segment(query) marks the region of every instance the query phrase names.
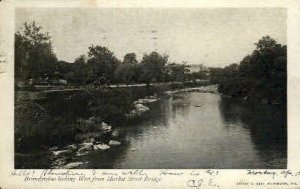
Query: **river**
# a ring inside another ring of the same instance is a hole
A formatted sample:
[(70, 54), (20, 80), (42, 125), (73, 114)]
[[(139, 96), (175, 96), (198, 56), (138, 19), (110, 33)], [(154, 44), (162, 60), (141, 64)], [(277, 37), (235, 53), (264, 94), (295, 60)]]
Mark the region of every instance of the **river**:
[(284, 112), (282, 110), (267, 106), (250, 106), (229, 98), (224, 98), (217, 94), (191, 92), (175, 94), (156, 103), (151, 105), (151, 110), (143, 121), (124, 127), (115, 128), (124, 144), (105, 153), (94, 153), (79, 158), (80, 161), (87, 162), (82, 168), (172, 168), (229, 168), (234, 169), (245, 168), (286, 168), (287, 164), (286, 128)]
[[(159, 101), (147, 105), (151, 109), (142, 118), (133, 122), (125, 122), (117, 116), (122, 104), (127, 104), (121, 99), (129, 98), (130, 94), (110, 101), (97, 98), (69, 95), (53, 95), (46, 98), (47, 103), (41, 102), (52, 114), (55, 119), (64, 124), (84, 116), (88, 118), (91, 112), (95, 112), (94, 107), (100, 107), (101, 113), (115, 112), (106, 116), (111, 119), (114, 127), (114, 140), (121, 141), (121, 145), (112, 147), (106, 151), (92, 151), (86, 155), (71, 157), (71, 162), (85, 162), (77, 168), (102, 169), (102, 168), (131, 169), (142, 168), (167, 169), (200, 169), (213, 168), (222, 169), (287, 168), (287, 135), (286, 110), (274, 105), (262, 105), (258, 103), (248, 103), (232, 98), (223, 97), (219, 94), (195, 92), (182, 92), (168, 95), (163, 95)], [(43, 156), (27, 158), (27, 156), (20, 159), (16, 156), (17, 168), (46, 168), (50, 165)], [(61, 132), (68, 132), (62, 127)], [(113, 106), (115, 102), (119, 103)]]

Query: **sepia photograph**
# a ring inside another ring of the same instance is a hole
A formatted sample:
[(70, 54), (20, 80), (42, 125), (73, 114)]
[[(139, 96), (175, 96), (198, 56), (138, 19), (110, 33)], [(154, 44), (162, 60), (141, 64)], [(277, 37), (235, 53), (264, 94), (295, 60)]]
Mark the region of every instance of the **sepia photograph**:
[(167, 8), (162, 7), (132, 8), (126, 7), (122, 8), (44, 7), (17, 7), (15, 11), (14, 36), (14, 169), (287, 169), (287, 10), (283, 8), (266, 7), (262, 8)]

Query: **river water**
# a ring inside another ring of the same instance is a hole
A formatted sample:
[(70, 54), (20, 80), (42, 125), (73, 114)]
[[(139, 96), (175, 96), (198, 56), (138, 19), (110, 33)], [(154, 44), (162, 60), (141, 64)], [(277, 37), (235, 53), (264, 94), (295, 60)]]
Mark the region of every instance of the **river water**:
[[(159, 101), (147, 105), (151, 110), (138, 120), (132, 121), (126, 121), (122, 118), (124, 111), (135, 99), (144, 94), (137, 94), (136, 89), (126, 95), (115, 95), (108, 97), (83, 93), (74, 94), (54, 93), (38, 103), (44, 106), (56, 122), (52, 125), (61, 130), (52, 131), (58, 133), (71, 133), (72, 124), (76, 119), (84, 117), (86, 119), (94, 115), (104, 115), (109, 122), (114, 128), (113, 139), (122, 142), (120, 146), (112, 146), (108, 151), (92, 151), (86, 155), (80, 156), (70, 155), (68, 162), (84, 162), (77, 168), (101, 169), (122, 168), (131, 169), (142, 168), (165, 169), (197, 168), (201, 169), (214, 168), (220, 169), (225, 168), (235, 169), (274, 168), (287, 168), (287, 136), (286, 109), (275, 105), (263, 105), (259, 103), (248, 103), (232, 98), (227, 98), (217, 94), (194, 92), (184, 92), (167, 95), (163, 95)], [(27, 154), (20, 156), (16, 155), (16, 168), (51, 168), (51, 158), (46, 153), (38, 156)], [(66, 141), (66, 137), (59, 137), (54, 140), (60, 143)], [(71, 127), (66, 127), (67, 123)]]
[(123, 144), (120, 146), (111, 148), (109, 151), (103, 152), (92, 153), (86, 156), (78, 157), (77, 161), (88, 162), (79, 168), (155, 168), (159, 169), (170, 168), (229, 168), (233, 169), (260, 168), (286, 168), (287, 162), (286, 121), (285, 111), (277, 107), (246, 104), (230, 98), (225, 98), (217, 94), (191, 92), (174, 94), (155, 103), (150, 105), (151, 110), (142, 120), (135, 123), (120, 127), (116, 127), (115, 132), (119, 134), (116, 140), (120, 140)]

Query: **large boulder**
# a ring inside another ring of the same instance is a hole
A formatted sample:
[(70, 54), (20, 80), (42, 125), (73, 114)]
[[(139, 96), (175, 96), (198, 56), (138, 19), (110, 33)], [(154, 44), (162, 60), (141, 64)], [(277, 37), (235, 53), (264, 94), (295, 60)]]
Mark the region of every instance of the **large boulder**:
[(99, 145), (94, 145), (94, 150), (107, 150), (111, 147), (109, 145), (105, 144), (97, 144)]
[(150, 108), (142, 104), (134, 104), (133, 110), (130, 110), (132, 111), (128, 114), (126, 114), (126, 117), (131, 118), (132, 118), (143, 115), (146, 112), (150, 110)]
[(134, 106), (136, 104), (143, 104), (152, 103), (157, 101), (161, 99), (160, 98), (159, 99), (155, 93), (153, 96), (147, 96), (138, 100), (133, 102)]

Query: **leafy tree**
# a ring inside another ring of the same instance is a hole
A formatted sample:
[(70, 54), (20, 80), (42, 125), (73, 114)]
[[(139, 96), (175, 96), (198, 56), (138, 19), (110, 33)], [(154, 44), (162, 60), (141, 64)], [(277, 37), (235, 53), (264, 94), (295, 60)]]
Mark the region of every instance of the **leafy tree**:
[(256, 48), (252, 53), (253, 54), (247, 56), (241, 61), (239, 65), (233, 65), (226, 67), (222, 70), (221, 77), (219, 80), (219, 89), (222, 93), (233, 96), (247, 97), (251, 98), (260, 99), (267, 103), (286, 104), (287, 66), (287, 50), (286, 46), (279, 44), (273, 39), (268, 36), (263, 36), (256, 44), (255, 42)]
[(123, 63), (119, 65), (115, 72), (115, 79), (118, 81), (123, 82), (127, 84), (129, 84), (133, 82), (138, 82), (139, 73), (138, 69), (139, 67), (137, 63), (139, 62), (136, 59), (136, 54), (134, 53), (127, 53), (124, 57)]
[(160, 55), (160, 54), (156, 52), (153, 52), (148, 55), (149, 54), (145, 54), (142, 59), (141, 64), (142, 80), (148, 84), (151, 82), (156, 81), (163, 81), (164, 73), (164, 68), (168, 61), (168, 56), (166, 55)]
[(119, 61), (110, 50), (105, 47), (101, 46), (95, 46), (93, 45), (89, 47), (89, 49), (87, 62), (88, 72), (89, 72), (89, 76), (88, 80), (91, 82), (101, 79), (101, 82), (97, 82), (98, 84), (103, 82), (104, 80), (106, 84), (107, 83), (114, 82), (114, 73), (116, 69), (119, 64)]
[(269, 36), (265, 36), (263, 37), (256, 43), (255, 43), (257, 51), (258, 50), (263, 50), (269, 48), (274, 48), (277, 44), (277, 42)]
[(115, 73), (115, 77), (117, 81), (123, 82), (127, 84), (129, 84), (133, 82), (137, 82), (137, 74), (139, 74), (138, 71), (138, 66), (137, 64), (123, 63), (116, 69)]
[(53, 51), (51, 42), (51, 38), (48, 33), (42, 33), (42, 27), (37, 26), (35, 22), (30, 23), (24, 23), (23, 27), (21, 31), (16, 32), (15, 37), (15, 70), (16, 78), (24, 79), (33, 78), (37, 78), (42, 77), (45, 75), (53, 75), (57, 67), (57, 60), (56, 56)]
[(210, 81), (212, 84), (221, 83), (223, 79), (223, 70), (224, 69), (220, 68), (211, 67), (210, 69), (209, 67), (210, 77)]
[(74, 83), (81, 84), (85, 84), (88, 78), (88, 67), (86, 66), (87, 62), (87, 59), (85, 55), (81, 55), (77, 58), (76, 58), (72, 66), (72, 70), (73, 74), (72, 80)]
[(134, 53), (127, 53), (124, 57), (123, 64), (137, 64), (138, 62), (136, 58), (136, 54)]
[(83, 65), (87, 63), (87, 59), (85, 55), (80, 55), (79, 57), (75, 59), (74, 63), (77, 64), (83, 64)]
[(187, 74), (189, 71), (186, 67), (186, 65), (185, 64), (181, 64), (171, 63), (166, 66), (166, 71), (168, 76), (168, 80), (173, 81), (184, 81), (186, 78)]

